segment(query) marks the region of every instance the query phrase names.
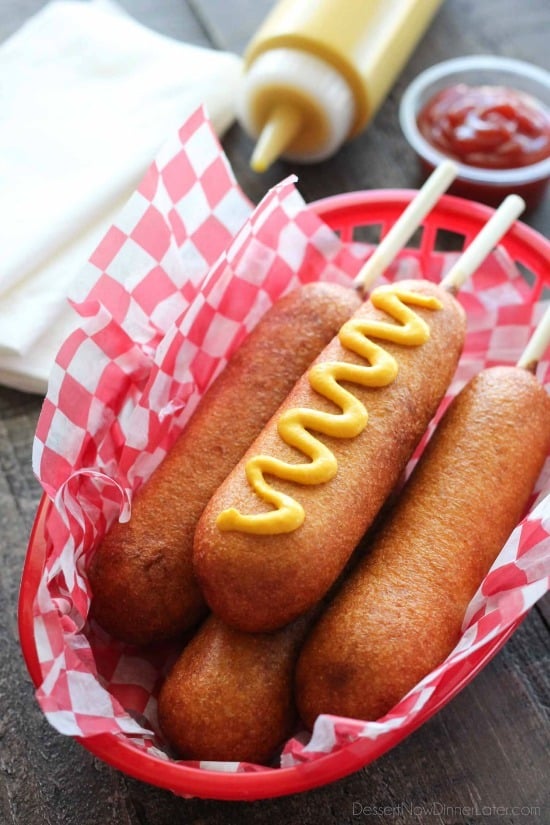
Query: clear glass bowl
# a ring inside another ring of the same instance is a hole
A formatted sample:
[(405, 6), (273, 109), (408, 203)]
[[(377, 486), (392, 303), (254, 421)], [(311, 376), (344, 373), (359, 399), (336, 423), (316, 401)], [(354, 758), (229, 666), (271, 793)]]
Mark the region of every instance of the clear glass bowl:
[[(409, 144), (417, 154), (424, 172), (428, 175), (446, 156), (428, 142), (418, 129), (417, 120), (418, 114), (423, 107), (437, 92), (459, 83), (465, 83), (471, 86), (486, 85), (504, 86), (528, 94), (550, 109), (550, 73), (541, 68), (522, 61), (488, 55), (475, 55), (450, 60), (434, 65), (417, 76), (407, 89), (401, 101), (399, 116), (402, 130)], [(534, 164), (514, 169), (486, 169), (458, 163), (458, 176), (450, 190), (454, 194), (497, 206), (507, 194), (515, 193), (523, 197), (529, 208), (535, 207), (544, 196), (550, 177), (550, 157)]]

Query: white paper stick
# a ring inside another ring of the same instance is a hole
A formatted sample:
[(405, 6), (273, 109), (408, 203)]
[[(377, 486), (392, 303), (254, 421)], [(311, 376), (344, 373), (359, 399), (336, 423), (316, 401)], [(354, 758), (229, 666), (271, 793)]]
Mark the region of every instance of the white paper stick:
[(525, 202), (518, 195), (509, 195), (501, 204), (497, 210), (472, 241), (441, 282), (442, 287), (454, 292), (458, 291), (462, 285), (478, 268), (483, 261), (487, 257), (525, 208)]
[(518, 367), (534, 371), (538, 362), (540, 361), (550, 344), (550, 306), (549, 306), (538, 324), (527, 345), (524, 351), (517, 362)]
[(433, 207), (455, 178), (457, 174), (457, 166), (451, 160), (443, 162), (436, 168), (398, 219), (381, 241), (354, 280), (354, 285), (366, 291), (391, 263), (417, 229), (423, 219)]

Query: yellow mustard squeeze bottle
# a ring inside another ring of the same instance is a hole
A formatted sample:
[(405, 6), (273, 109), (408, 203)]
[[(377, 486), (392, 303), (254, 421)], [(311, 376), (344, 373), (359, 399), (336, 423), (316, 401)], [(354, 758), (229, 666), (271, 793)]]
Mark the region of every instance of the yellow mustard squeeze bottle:
[(239, 120), (247, 131), (258, 140), (251, 161), (252, 168), (260, 173), (280, 156), (303, 162), (314, 162), (332, 155), (345, 140), (358, 134), (374, 116), (394, 82), (443, 0), (281, 0), (274, 8), (248, 46), (245, 53), (245, 71), (238, 106)]

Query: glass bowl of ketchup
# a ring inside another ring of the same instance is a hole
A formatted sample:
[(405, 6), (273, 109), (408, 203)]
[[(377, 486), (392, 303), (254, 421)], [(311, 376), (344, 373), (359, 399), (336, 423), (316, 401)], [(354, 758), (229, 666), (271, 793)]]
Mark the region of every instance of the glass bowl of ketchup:
[(458, 165), (458, 175), (450, 190), (455, 194), (495, 206), (508, 194), (516, 193), (524, 198), (529, 209), (536, 207), (544, 196), (550, 177), (550, 73), (526, 62), (489, 55), (477, 55), (448, 60), (433, 66), (422, 73), (411, 83), (402, 98), (399, 116), (404, 135), (416, 153), (426, 175), (445, 158), (452, 158)]

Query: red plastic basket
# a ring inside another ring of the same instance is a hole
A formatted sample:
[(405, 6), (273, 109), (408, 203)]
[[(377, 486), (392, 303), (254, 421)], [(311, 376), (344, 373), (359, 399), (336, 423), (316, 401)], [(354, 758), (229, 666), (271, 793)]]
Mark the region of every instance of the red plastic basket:
[[(182, 795), (216, 799), (248, 800), (280, 796), (306, 790), (334, 781), (363, 767), (397, 744), (453, 698), (484, 666), (498, 651), (520, 624), (519, 620), (478, 652), (473, 663), (457, 665), (440, 700), (418, 716), (411, 724), (389, 732), (374, 740), (360, 739), (333, 753), (294, 767), (266, 769), (250, 773), (229, 773), (206, 770), (162, 759), (138, 749), (123, 737), (107, 734), (78, 740), (91, 752), (116, 768), (138, 779)], [(313, 203), (312, 207), (346, 241), (354, 239), (357, 228), (380, 226), (381, 237), (389, 229), (416, 193), (408, 190), (374, 190), (330, 197)], [(37, 686), (41, 680), (33, 624), (32, 607), (44, 566), (46, 543), (43, 528), (49, 502), (44, 496), (40, 504), (30, 539), (22, 577), (19, 601), (19, 628), (22, 650), (31, 677)], [(424, 262), (438, 247), (438, 233), (443, 230), (462, 236), (466, 245), (493, 213), (492, 208), (451, 196), (443, 196), (436, 207), (424, 221), (419, 246), (413, 252)], [(534, 304), (544, 287), (550, 287), (550, 243), (539, 234), (517, 221), (501, 243), (511, 257), (525, 271), (530, 285), (528, 300)]]

